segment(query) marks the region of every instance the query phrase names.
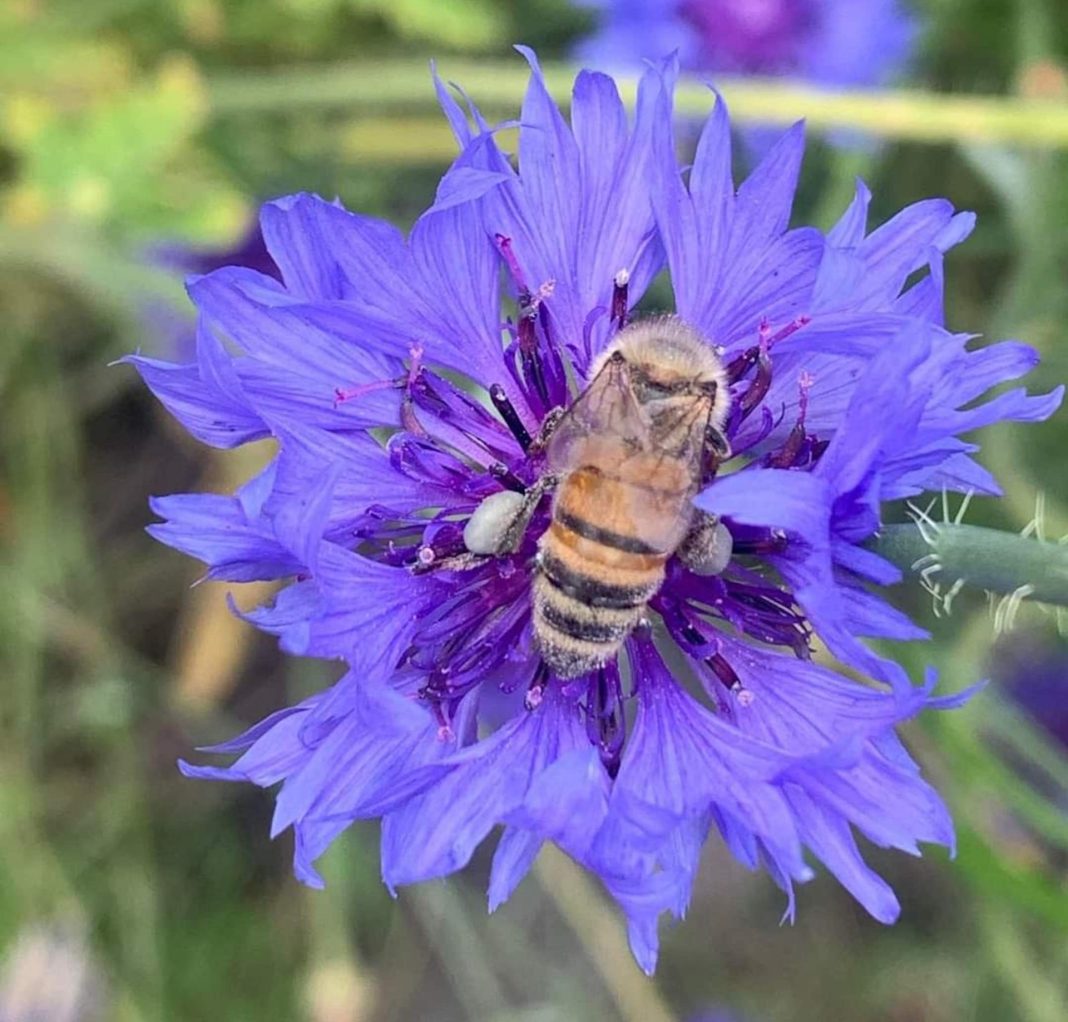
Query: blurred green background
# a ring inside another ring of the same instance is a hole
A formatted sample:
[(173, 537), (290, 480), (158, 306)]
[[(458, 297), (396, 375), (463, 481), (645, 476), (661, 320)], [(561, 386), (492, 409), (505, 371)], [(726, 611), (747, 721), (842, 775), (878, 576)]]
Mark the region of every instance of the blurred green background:
[[(224, 587), (189, 588), (198, 566), (146, 537), (148, 494), (233, 487), (266, 452), (209, 453), (167, 419), (129, 369), (107, 363), (136, 348), (165, 356), (191, 322), (174, 252), (234, 248), (247, 230), (258, 199), (308, 189), (406, 225), (428, 204), (451, 150), (432, 104), (428, 58), (502, 117), (517, 109), (523, 69), (508, 44), (528, 42), (550, 63), (563, 61), (594, 16), (561, 0), (8, 0), (0, 5), (0, 638), (0, 1016), (18, 1022), (29, 998), (53, 1005), (35, 1020), (384, 1022), (388, 1020), (686, 1020), (715, 1004), (751, 1021), (1068, 1020), (1068, 647), (1052, 610), (963, 590), (947, 612), (912, 580), (894, 598), (935, 634), (934, 643), (900, 652), (916, 671), (933, 660), (952, 690), (988, 674), (995, 682), (966, 709), (912, 725), (906, 737), (950, 801), (959, 825), (960, 854), (916, 860), (870, 852), (900, 893), (904, 917), (890, 930), (875, 924), (825, 875), (800, 891), (798, 924), (780, 928), (781, 895), (710, 847), (688, 919), (667, 933), (656, 983), (644, 980), (627, 956), (621, 924), (597, 887), (557, 856), (546, 855), (512, 901), (490, 919), (484, 911), (485, 853), (461, 876), (389, 897), (378, 881), (376, 826), (355, 826), (326, 856), (327, 894), (307, 891), (290, 877), (290, 837), (268, 842), (269, 794), (180, 779), (175, 759), (334, 679), (330, 666), (280, 659), (272, 643), (228, 614)], [(858, 171), (874, 186), (876, 219), (926, 195), (943, 195), (981, 215), (975, 236), (948, 259), (948, 323), (954, 329), (1027, 339), (1045, 355), (1032, 386), (1046, 389), (1068, 377), (1068, 138), (1068, 6), (1058, 0), (931, 0), (913, 5), (923, 19), (923, 43), (884, 145), (841, 154), (815, 130), (795, 217), (826, 227), (845, 204)], [(1063, 413), (1042, 426), (986, 430), (982, 458), (1007, 486), (1004, 501), (974, 501), (965, 520), (1018, 531), (1036, 521), (1050, 539), (1068, 533), (1067, 423)], [(737, 115), (805, 113), (788, 96), (733, 82), (725, 91)], [(958, 104), (968, 94), (994, 98), (993, 118)], [(266, 594), (252, 585), (234, 595), (246, 607)]]

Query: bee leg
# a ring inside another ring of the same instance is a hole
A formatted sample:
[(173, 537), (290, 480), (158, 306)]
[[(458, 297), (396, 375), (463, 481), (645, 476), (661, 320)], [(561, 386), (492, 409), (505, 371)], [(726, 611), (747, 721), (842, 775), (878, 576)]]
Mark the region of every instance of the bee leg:
[(733, 541), (731, 533), (715, 516), (697, 509), (689, 531), (676, 552), (683, 564), (695, 573), (703, 575), (714, 575), (721, 574), (729, 564), (733, 549)]
[(548, 412), (529, 448), (530, 452), (536, 453), (544, 450), (566, 412), (565, 408), (558, 406)]
[(432, 550), (428, 547), (423, 547), (416, 561), (410, 568), (413, 575), (421, 575), (440, 570), (463, 571), (473, 570), (489, 560), (490, 556), (468, 552), (439, 558), (435, 557)]
[(702, 460), (702, 482), (707, 483), (714, 479), (722, 463), (732, 457), (733, 452), (729, 441), (725, 434), (716, 426), (709, 423), (705, 430)]
[(464, 543), (471, 555), (502, 556), (516, 551), (537, 508), (545, 494), (555, 487), (558, 481), (556, 476), (549, 474), (542, 477), (522, 493), (511, 490), (502, 490), (487, 497), (474, 512), (465, 527), (463, 535)]
[(529, 524), (543, 497), (557, 486), (560, 478), (553, 474), (546, 474), (539, 478), (522, 496), (513, 516), (501, 532), (499, 542), (496, 550), (497, 554), (513, 553), (518, 550)]
[(728, 438), (717, 426), (710, 424), (705, 429), (705, 446), (711, 458), (717, 463), (721, 463), (729, 459), (732, 455), (732, 450)]

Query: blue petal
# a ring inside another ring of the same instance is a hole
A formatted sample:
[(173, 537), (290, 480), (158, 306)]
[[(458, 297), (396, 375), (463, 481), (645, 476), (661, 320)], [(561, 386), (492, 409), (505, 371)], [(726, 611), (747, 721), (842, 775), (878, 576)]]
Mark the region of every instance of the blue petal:
[(180, 771), (187, 777), (205, 779), (250, 782), (266, 788), (285, 778), (307, 760), (311, 752), (300, 739), (306, 716), (313, 704), (307, 703), (275, 713), (236, 741), (212, 748), (207, 751), (228, 752), (243, 742), (247, 744), (247, 751), (231, 766), (226, 768), (197, 766), (179, 760)]
[(313, 711), (301, 735), (310, 748), (303, 764), (288, 775), (278, 796), (271, 829), (272, 837), (290, 826), (308, 821), (349, 823), (356, 819), (377, 816), (412, 798), (433, 781), (433, 774), (417, 770), (452, 749), (437, 739), (438, 725), (425, 706), (414, 703), (379, 680), (349, 674), (337, 684), (331, 706), (336, 715), (342, 687), (349, 712), (310, 742), (310, 730), (317, 718)]
[(488, 909), (493, 912), (508, 899), (531, 868), (543, 843), (542, 838), (533, 832), (515, 827), (505, 827), (494, 854), (488, 890)]
[(278, 540), (270, 523), (261, 519), (250, 520), (237, 498), (210, 494), (186, 494), (151, 499), (150, 504), (154, 513), (167, 520), (164, 524), (150, 525), (147, 531), (158, 540), (206, 563), (210, 567), (206, 579), (236, 582), (277, 579), (296, 574), (302, 567), (300, 560)]
[(261, 214), (261, 228), (271, 256), (280, 269), (287, 289), (297, 299), (339, 299), (379, 293), (401, 296), (410, 291), (402, 273), (406, 261), (402, 234), (393, 226), (383, 221), (351, 213), (314, 195), (299, 193), (265, 204)]
[(250, 405), (240, 387), (230, 392), (219, 391), (206, 377), (203, 370), (195, 364), (180, 365), (139, 356), (129, 356), (121, 361), (135, 366), (146, 384), (166, 408), (199, 440), (213, 447), (228, 449), (265, 436), (269, 433), (262, 419)]
[(638, 711), (613, 790), (609, 816), (598, 839), (596, 856), (610, 871), (626, 875), (641, 854), (657, 854), (679, 825), (703, 817), (713, 806), (738, 819), (773, 846), (798, 874), (805, 872), (793, 822), (782, 797), (772, 781), (787, 765), (772, 746), (750, 741), (710, 713), (679, 688), (650, 643), (632, 643), (634, 669), (638, 674)]
[(390, 887), (442, 876), (461, 868), (496, 823), (504, 822), (520, 808), (539, 774), (567, 752), (588, 744), (575, 707), (551, 691), (538, 709), (511, 720), (491, 736), (442, 761), (441, 766), (451, 768), (444, 778), (415, 800), (383, 818), (382, 861), (383, 878)]
[(782, 135), (767, 155), (739, 188), (737, 193), (731, 243), (726, 255), (729, 264), (782, 234), (788, 225), (804, 150), (804, 125), (800, 121)]
[(693, 500), (697, 507), (714, 514), (729, 518), (741, 524), (781, 528), (798, 534), (813, 544), (829, 544), (828, 534), (831, 490), (823, 479), (809, 473), (775, 469), (749, 468), (718, 479)]

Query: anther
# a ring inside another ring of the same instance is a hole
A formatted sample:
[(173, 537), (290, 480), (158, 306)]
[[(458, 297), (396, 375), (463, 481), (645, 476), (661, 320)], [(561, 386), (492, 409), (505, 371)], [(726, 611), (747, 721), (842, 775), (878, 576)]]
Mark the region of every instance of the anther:
[(776, 333), (772, 334), (767, 318), (762, 319), (758, 327), (758, 343), (739, 354), (726, 367), (728, 378), (731, 383), (737, 382), (758, 362), (761, 349), (766, 353), (772, 348), (812, 321), (810, 316), (800, 315)]
[(814, 377), (804, 370), (799, 377), (799, 412), (798, 419), (781, 448), (769, 454), (765, 459), (765, 466), (773, 468), (790, 468), (797, 464), (803, 457), (807, 437), (805, 425), (808, 403), (808, 392), (814, 382)]
[(524, 377), (534, 388), (539, 397), (545, 405), (549, 405), (549, 394), (535, 329), (535, 325), (538, 317), (537, 308), (528, 292), (520, 297), (520, 314), (518, 326), (518, 342)]
[(586, 728), (588, 737), (598, 747), (602, 762), (612, 778), (618, 773), (621, 753), (626, 731), (622, 707), (622, 695), (618, 671), (614, 668), (601, 667), (591, 679), (586, 692)]
[(772, 380), (772, 365), (768, 353), (768, 346), (766, 342), (762, 342), (758, 348), (756, 358), (757, 373), (753, 381), (741, 398), (740, 407), (743, 417), (747, 416), (765, 397), (770, 387)]
[(729, 381), (733, 383), (741, 379), (756, 364), (759, 348), (754, 346), (747, 349), (730, 361), (725, 368)]
[(526, 485), (505, 465), (500, 462), (495, 462), (488, 467), (489, 474), (506, 488), (517, 493), (525, 493), (527, 489)]
[(626, 268), (622, 268), (616, 274), (613, 280), (613, 293), (611, 307), (610, 320), (616, 324), (617, 328), (621, 329), (626, 326), (628, 315), (628, 296), (629, 272)]
[(507, 396), (503, 386), (499, 384), (493, 384), (489, 389), (489, 395), (492, 402), (513, 435), (524, 451), (528, 450), (532, 441), (531, 436), (523, 424), (511, 401)]
[(726, 688), (733, 692), (737, 691), (743, 687), (739, 678), (731, 665), (721, 654), (718, 653), (706, 658), (705, 662), (713, 671)]

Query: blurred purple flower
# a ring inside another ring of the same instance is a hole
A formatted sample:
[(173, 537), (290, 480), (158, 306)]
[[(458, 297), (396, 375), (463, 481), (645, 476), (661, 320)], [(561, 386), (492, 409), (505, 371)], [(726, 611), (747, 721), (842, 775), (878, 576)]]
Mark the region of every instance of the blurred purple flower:
[(615, 67), (630, 67), (677, 49), (684, 70), (751, 75), (791, 76), (815, 83), (834, 86), (875, 86), (885, 84), (901, 73), (914, 46), (917, 31), (915, 20), (901, 0), (588, 0), (602, 11), (601, 30), (581, 46), (582, 59)]
[[(577, 48), (582, 62), (608, 71), (639, 70), (645, 61), (676, 50), (684, 70), (713, 77), (722, 74), (786, 77), (829, 88), (873, 88), (889, 84), (903, 76), (918, 36), (916, 21), (901, 0), (582, 0), (601, 11), (600, 29)], [(742, 134), (749, 159), (763, 157), (776, 138), (773, 128), (747, 127)], [(865, 135), (837, 130), (832, 137), (836, 145), (847, 147), (866, 146)]]
[[(804, 144), (799, 127), (788, 132), (738, 190), (731, 181), (729, 122), (722, 103), (710, 115), (687, 178), (677, 164), (671, 126), (673, 64), (646, 69), (631, 125), (610, 77), (585, 71), (576, 79), (569, 126), (551, 100), (531, 52), (532, 74), (521, 114), (519, 170), (514, 169), (474, 106), (464, 111), (438, 81), (439, 98), (462, 151), (410, 234), (306, 194), (266, 204), (261, 229), (283, 280), (229, 267), (190, 282), (200, 314), (197, 360), (189, 364), (130, 358), (165, 405), (203, 442), (226, 448), (271, 435), (281, 448), (272, 464), (233, 496), (190, 494), (155, 499), (157, 538), (206, 562), (211, 580), (287, 579), (275, 603), (247, 615), (292, 654), (339, 658), (349, 667), (340, 682), (211, 751), (242, 754), (230, 767), (182, 766), (187, 775), (280, 786), (272, 832), (295, 829), (297, 876), (319, 886), (313, 862), (353, 819), (382, 816), (382, 877), (391, 888), (460, 870), (495, 826), (503, 825), (490, 880), (491, 909), (507, 899), (548, 839), (596, 873), (627, 913), (632, 951), (647, 972), (656, 967), (658, 915), (685, 913), (702, 843), (714, 830), (747, 867), (765, 867), (793, 903), (793, 882), (810, 879), (806, 847), (882, 922), (900, 911), (892, 891), (862, 860), (853, 829), (876, 844), (918, 854), (918, 842), (954, 843), (949, 813), (896, 736), (894, 726), (925, 708), (955, 706), (962, 697), (932, 697), (933, 676), (914, 688), (900, 666), (873, 653), (861, 637), (926, 637), (878, 594), (901, 574), (861, 544), (879, 528), (881, 502), (935, 488), (999, 492), (958, 434), (1000, 419), (1040, 420), (1060, 401), (1011, 390), (984, 404), (976, 400), (993, 385), (1026, 373), (1038, 360), (1032, 348), (1009, 342), (974, 351), (942, 325), (942, 253), (968, 235), (974, 219), (939, 198), (918, 203), (869, 233), (865, 187), (830, 233), (787, 227)], [(546, 459), (529, 441), (552, 408), (566, 405), (658, 271), (669, 269), (680, 317), (719, 347), (735, 401), (726, 429), (736, 458), (695, 500), (729, 527), (735, 556), (721, 575), (697, 576), (674, 557), (650, 608), (656, 630), (635, 630), (618, 661), (577, 680), (554, 677), (542, 661), (531, 626), (531, 583), (550, 508), (539, 506), (520, 549), (465, 571), (417, 569), (464, 552), (463, 525), (489, 494), (531, 487)], [(810, 659), (813, 629), (842, 662), (890, 687), (868, 688)], [(482, 693), (497, 688), (511, 700), (503, 722), (482, 712)]]

